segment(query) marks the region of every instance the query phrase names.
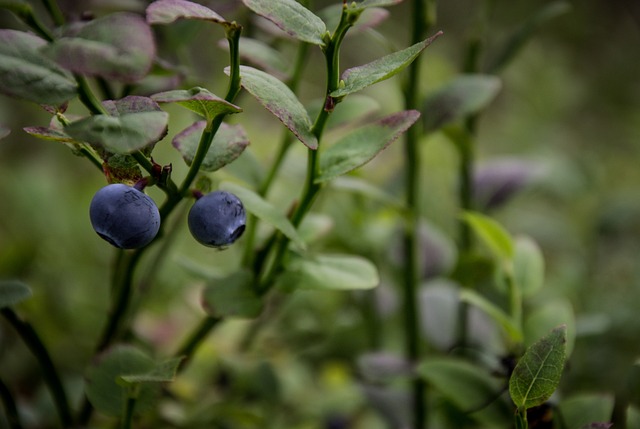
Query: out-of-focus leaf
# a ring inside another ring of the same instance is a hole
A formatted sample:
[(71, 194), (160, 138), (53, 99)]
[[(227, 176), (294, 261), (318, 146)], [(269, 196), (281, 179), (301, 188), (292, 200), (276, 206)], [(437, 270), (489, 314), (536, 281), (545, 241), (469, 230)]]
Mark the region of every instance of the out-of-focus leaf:
[[(223, 122), (219, 128), (207, 153), (202, 163), (201, 171), (213, 172), (229, 164), (239, 157), (249, 144), (248, 138), (244, 130), (241, 125), (229, 125)], [(207, 124), (207, 121), (198, 121), (175, 136), (172, 142), (173, 146), (181, 153), (187, 165), (191, 165), (197, 151), (201, 135)]]
[(358, 357), (357, 364), (359, 371), (366, 380), (373, 382), (382, 382), (391, 380), (400, 376), (406, 376), (411, 375), (411, 366), (407, 360), (401, 356), (386, 352), (375, 352), (365, 354)]
[[(522, 292), (523, 296), (531, 296), (541, 289), (544, 284), (544, 277), (545, 273), (544, 260), (541, 250), (535, 241), (526, 236), (516, 237), (515, 244), (513, 262), (513, 270), (514, 280)], [(561, 323), (557, 323), (553, 326), (557, 326)]]
[(459, 286), (451, 281), (443, 279), (436, 279), (423, 284), (420, 288), (418, 298), (420, 313), (421, 331), (430, 344), (440, 350), (444, 351), (449, 350), (456, 340), (457, 318), (457, 310), (459, 307), (460, 297)]
[(184, 357), (179, 357), (177, 358), (172, 358), (154, 365), (152, 369), (120, 376), (119, 379), (127, 383), (133, 384), (136, 383), (165, 383), (174, 381), (179, 366)]
[(362, 386), (363, 393), (367, 400), (371, 405), (380, 415), (389, 428), (405, 428), (409, 427), (410, 405), (411, 401), (407, 390), (393, 389), (389, 387), (381, 387), (375, 384), (371, 384)]
[(203, 306), (208, 314), (214, 317), (227, 317), (254, 318), (260, 315), (263, 306), (262, 301), (255, 291), (255, 279), (251, 271), (247, 270), (241, 270), (224, 278), (214, 280), (207, 286), (203, 292)]
[(522, 342), (523, 338), (523, 333), (520, 328), (517, 327), (511, 317), (507, 313), (490, 301), (475, 291), (468, 289), (460, 291), (460, 300), (475, 306), (492, 318), (505, 332), (513, 343), (517, 344)]
[(433, 36), (408, 48), (385, 56), (367, 64), (349, 69), (344, 72), (341, 77), (342, 81), (339, 89), (333, 91), (330, 95), (333, 97), (341, 97), (361, 90), (369, 86), (382, 81), (388, 79), (401, 71), (415, 60), (421, 52), (443, 33), (439, 32)]
[(0, 281), (0, 308), (12, 306), (28, 298), (32, 295), (31, 289), (24, 283), (17, 281)]
[(300, 248), (304, 249), (305, 245), (295, 228), (283, 212), (272, 205), (256, 193), (250, 190), (231, 182), (224, 182), (220, 185), (220, 189), (228, 191), (236, 195), (243, 203), (246, 210), (257, 217), (273, 226), (281, 232), (295, 244)]
[[(296, 137), (310, 149), (317, 149), (318, 145), (317, 139), (311, 132), (312, 123), (307, 112), (294, 93), (282, 82), (276, 78), (264, 72), (251, 67), (241, 66), (241, 85), (252, 95), (268, 110), (272, 113), (290, 130), (296, 135)], [(225, 73), (229, 74), (229, 69), (227, 66)]]
[(544, 6), (537, 12), (529, 16), (516, 31), (506, 42), (488, 69), (491, 74), (497, 74), (509, 64), (522, 49), (528, 41), (540, 27), (559, 16), (563, 15), (571, 10), (571, 4), (564, 1), (555, 1)]
[(558, 406), (558, 408), (561, 413), (566, 424), (567, 429), (581, 429), (593, 422), (605, 422), (609, 420), (612, 414), (614, 405), (614, 400), (613, 395), (590, 393), (582, 393), (580, 394), (575, 394), (562, 400)]
[(566, 355), (570, 356), (575, 342), (576, 334), (576, 324), (575, 315), (571, 303), (567, 300), (563, 298), (556, 298), (542, 301), (529, 312), (524, 324), (525, 340), (525, 345), (528, 346), (559, 325), (566, 325)]
[(59, 66), (53, 61), (42, 55), (41, 49), (47, 46), (46, 41), (34, 35), (16, 30), (2, 29), (0, 33), (0, 81), (0, 93), (42, 104), (59, 105), (75, 97), (77, 93), (77, 85), (71, 74)]
[(418, 111), (410, 110), (393, 114), (361, 127), (322, 152), (320, 159), (320, 175), (315, 179), (317, 183), (324, 182), (349, 172), (369, 162), (378, 154), (416, 122), (420, 115)]
[(325, 24), (321, 19), (295, 0), (243, 0), (244, 4), (255, 13), (271, 21), (288, 34), (293, 37), (304, 42), (322, 46), (324, 45), (323, 36), (327, 30)]
[[(279, 51), (267, 44), (259, 40), (245, 37), (240, 37), (240, 44), (241, 48), (239, 54), (242, 59), (281, 80), (286, 80), (289, 74), (290, 65), (288, 59)], [(222, 49), (229, 50), (229, 46), (225, 40), (221, 40), (219, 45)]]
[(404, 0), (364, 0), (361, 2), (354, 2), (356, 3), (354, 7), (361, 9), (376, 7), (386, 7), (395, 5), (400, 3)]
[(286, 263), (285, 271), (280, 279), (280, 284), (289, 289), (294, 290), (298, 288), (332, 290), (330, 289), (341, 290), (370, 289), (376, 287), (379, 283), (379, 278), (376, 266), (368, 260), (358, 256), (337, 254), (325, 254), (323, 255), (308, 255), (304, 257), (294, 257)]
[(0, 124), (0, 140), (5, 138), (6, 137), (11, 133), (11, 129), (2, 124)]
[(447, 124), (461, 119), (469, 115), (474, 114), (482, 110), (494, 99), (501, 87), (501, 80), (495, 76), (481, 75), (464, 75), (457, 78), (426, 98), (422, 108), (424, 128), (425, 132), (432, 132)]
[(173, 90), (152, 95), (151, 98), (155, 101), (161, 103), (169, 103), (174, 102), (202, 116), (210, 121), (216, 116), (222, 114), (230, 114), (242, 112), (241, 108), (215, 95), (204, 88), (195, 87), (188, 90)]
[(341, 176), (331, 181), (331, 187), (337, 190), (350, 192), (362, 195), (366, 197), (391, 207), (401, 210), (404, 208), (404, 202), (399, 198), (374, 185), (369, 181), (353, 176)]
[(108, 151), (115, 153), (129, 153), (143, 148), (148, 145), (155, 143), (164, 137), (167, 131), (168, 116), (167, 112), (149, 112), (129, 113), (117, 117), (105, 115), (96, 115), (73, 122), (64, 128), (65, 132), (75, 140), (82, 141), (95, 145), (101, 146)]
[(44, 51), (49, 57), (68, 70), (82, 75), (95, 76), (127, 82), (134, 82), (144, 77), (150, 71), (156, 52), (156, 48), (152, 32), (150, 28), (143, 18), (133, 13), (120, 12), (108, 15), (86, 23), (73, 37), (62, 37), (51, 43)]
[(611, 423), (602, 422), (598, 422), (596, 423), (591, 423), (583, 426), (582, 429), (608, 429), (612, 427), (614, 425)]
[(520, 191), (541, 176), (542, 170), (541, 166), (533, 162), (521, 159), (505, 158), (488, 161), (474, 169), (473, 186), (475, 205), (482, 211), (487, 211), (501, 206), (507, 202)]
[(168, 24), (180, 19), (187, 19), (204, 20), (225, 25), (229, 23), (224, 18), (209, 8), (194, 2), (183, 0), (156, 0), (149, 5), (146, 10), (146, 19), (149, 24)]
[[(94, 407), (102, 413), (112, 416), (121, 416), (128, 398), (127, 389), (118, 383), (119, 377), (134, 374), (152, 372), (156, 365), (153, 360), (141, 350), (129, 345), (116, 345), (102, 354), (89, 366), (86, 376), (87, 380), (86, 393), (89, 400)], [(137, 415), (155, 406), (160, 392), (160, 384), (142, 383), (139, 389), (135, 409)]]
[(492, 252), (499, 261), (509, 260), (513, 257), (514, 251), (514, 247), (512, 239), (509, 233), (495, 220), (487, 216), (473, 212), (465, 212), (462, 216), (463, 220), (468, 223), (471, 228)]
[(564, 368), (566, 356), (566, 326), (563, 325), (554, 329), (547, 335), (528, 348), (517, 364), (509, 380), (509, 392), (514, 403), (521, 411), (543, 404), (553, 393), (559, 384)]

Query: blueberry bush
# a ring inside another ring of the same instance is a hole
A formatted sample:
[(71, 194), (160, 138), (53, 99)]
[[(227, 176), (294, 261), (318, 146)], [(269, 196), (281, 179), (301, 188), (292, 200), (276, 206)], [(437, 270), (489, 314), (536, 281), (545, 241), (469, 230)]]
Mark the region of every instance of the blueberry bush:
[[(536, 2), (393, 0), (319, 1), (290, 0), (77, 2), (0, 0), (0, 155), (6, 180), (0, 187), (4, 213), (0, 225), (0, 371), (1, 427), (246, 428), (552, 428), (567, 429), (640, 427), (640, 398), (634, 305), (638, 299), (637, 244), (624, 239), (638, 224), (637, 187), (614, 196), (595, 177), (619, 172), (619, 166), (603, 162), (605, 151), (574, 163), (569, 155), (585, 151), (561, 142), (580, 139), (568, 129), (591, 120), (589, 134), (606, 139), (604, 109), (584, 112), (576, 108), (597, 76), (610, 86), (611, 106), (622, 106), (638, 89), (585, 72), (571, 77), (564, 59), (592, 17), (613, 21), (626, 13), (560, 1)], [(596, 53), (603, 63), (612, 58), (630, 75), (639, 69), (604, 48)], [(614, 116), (623, 142), (637, 107)], [(623, 166), (632, 166), (638, 151), (619, 143)], [(631, 4), (625, 12), (638, 19), (640, 11)], [(608, 283), (606, 292), (584, 289)], [(622, 39), (625, 24), (610, 36)]]

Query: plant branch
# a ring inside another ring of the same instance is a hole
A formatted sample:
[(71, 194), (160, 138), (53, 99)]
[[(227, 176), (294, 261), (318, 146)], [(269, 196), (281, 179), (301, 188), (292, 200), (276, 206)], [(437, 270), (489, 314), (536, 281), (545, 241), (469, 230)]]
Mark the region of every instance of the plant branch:
[(2, 308), (0, 312), (2, 315), (13, 327), (37, 360), (42, 370), (44, 379), (50, 391), (61, 423), (64, 428), (69, 428), (73, 426), (73, 421), (71, 412), (63, 385), (47, 349), (35, 330), (29, 323), (19, 318), (17, 314), (10, 308)]
[(11, 392), (7, 385), (6, 385), (2, 379), (0, 379), (0, 400), (2, 401), (5, 412), (6, 418), (10, 429), (21, 429), (23, 428), (15, 401)]

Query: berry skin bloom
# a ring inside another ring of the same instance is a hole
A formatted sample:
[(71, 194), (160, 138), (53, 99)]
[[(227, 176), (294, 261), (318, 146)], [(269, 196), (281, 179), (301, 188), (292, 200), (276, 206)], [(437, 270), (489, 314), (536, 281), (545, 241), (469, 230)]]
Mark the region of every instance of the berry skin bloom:
[(122, 184), (110, 184), (100, 189), (94, 196), (91, 202), (89, 211), (91, 223), (94, 229), (99, 236), (114, 246), (123, 249), (134, 249), (144, 247), (154, 239), (160, 229), (160, 214), (155, 202), (147, 195), (135, 188)]
[(235, 195), (225, 191), (215, 191), (199, 198), (194, 204), (190, 210), (188, 217), (188, 224), (190, 232), (197, 241), (206, 246), (220, 248), (231, 244), (239, 238), (244, 231), (246, 222), (246, 214), (242, 203)]

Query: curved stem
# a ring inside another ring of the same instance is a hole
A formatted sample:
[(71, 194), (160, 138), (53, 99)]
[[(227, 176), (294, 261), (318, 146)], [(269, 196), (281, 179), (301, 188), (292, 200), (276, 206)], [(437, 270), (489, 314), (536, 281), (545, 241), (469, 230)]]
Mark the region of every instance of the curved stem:
[(0, 312), (5, 319), (11, 324), (37, 360), (43, 372), (44, 380), (50, 391), (60, 420), (63, 428), (68, 428), (73, 426), (73, 421), (71, 411), (67, 399), (66, 393), (60, 378), (47, 349), (41, 340), (34, 328), (27, 322), (19, 318), (15, 312), (9, 308), (2, 308)]
[(10, 429), (23, 429), (16, 403), (11, 392), (7, 386), (1, 378), (0, 381), (0, 400), (2, 401), (5, 412), (6, 418)]
[(179, 370), (183, 369), (191, 358), (197, 348), (208, 335), (223, 319), (219, 318), (208, 316), (200, 323), (194, 331), (179, 348), (175, 355), (177, 357), (186, 357), (180, 362)]

